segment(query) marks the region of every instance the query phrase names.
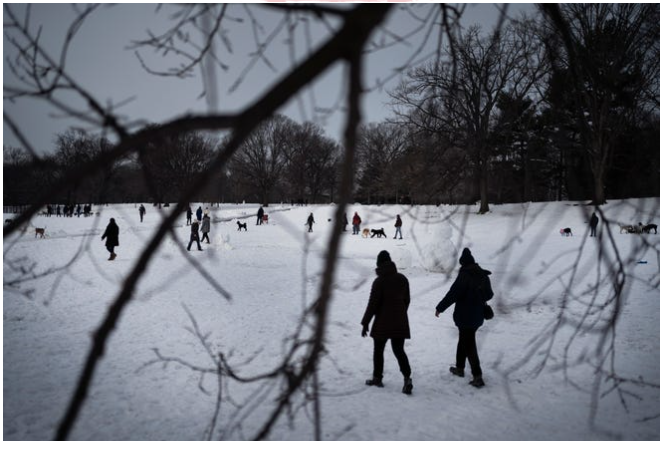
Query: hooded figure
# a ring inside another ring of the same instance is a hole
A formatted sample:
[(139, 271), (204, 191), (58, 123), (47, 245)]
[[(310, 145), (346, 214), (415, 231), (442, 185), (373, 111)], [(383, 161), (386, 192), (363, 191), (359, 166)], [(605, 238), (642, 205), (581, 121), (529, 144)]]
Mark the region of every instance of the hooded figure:
[(459, 338), (456, 357), (456, 367), (450, 367), (450, 372), (460, 377), (464, 376), (465, 363), (468, 358), (473, 378), (470, 384), (476, 387), (484, 386), (475, 335), (478, 328), (483, 324), (485, 303), (494, 296), (489, 278), (491, 272), (483, 269), (476, 263), (469, 249), (465, 247), (459, 259), (461, 267), (458, 275), (445, 296), (436, 307), (436, 318), (450, 306), (455, 303), (453, 315), (454, 321), (459, 330)]
[(383, 250), (378, 254), (376, 266), (377, 277), (373, 282), (367, 307), (361, 322), (363, 327), (362, 336), (366, 337), (372, 318), (374, 320), (370, 335), (374, 340), (373, 365), (373, 378), (366, 381), (367, 385), (383, 386), (382, 382), (384, 366), (384, 350), (386, 343), (390, 339), (393, 352), (399, 364), (400, 371), (404, 377), (404, 386), (402, 392), (410, 395), (412, 391), (411, 369), (408, 358), (404, 350), (404, 339), (410, 339), (410, 329), (407, 311), (410, 303), (410, 292), (409, 283), (406, 277), (398, 272), (395, 264), (391, 259), (389, 253)]
[(119, 245), (119, 228), (116, 223), (114, 218), (110, 218), (109, 224), (106, 228), (104, 233), (101, 238), (103, 241), (106, 237), (106, 241), (105, 245), (110, 254), (109, 260), (114, 260), (117, 256), (114, 252), (114, 247)]

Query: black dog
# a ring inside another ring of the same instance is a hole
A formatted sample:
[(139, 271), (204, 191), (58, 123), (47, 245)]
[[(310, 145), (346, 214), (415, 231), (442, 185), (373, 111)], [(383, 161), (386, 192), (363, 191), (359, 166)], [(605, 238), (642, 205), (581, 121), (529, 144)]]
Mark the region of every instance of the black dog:
[(642, 233), (647, 233), (649, 234), (651, 230), (654, 230), (654, 233), (657, 234), (658, 232), (658, 228), (656, 224), (649, 224), (642, 226)]
[(386, 238), (388, 237), (385, 235), (384, 228), (380, 228), (382, 229), (371, 229), (371, 238), (376, 237), (380, 238), (382, 236)]
[(246, 223), (242, 223), (238, 221), (236, 222), (238, 226), (238, 231), (241, 231), (243, 228), (246, 232), (247, 230), (247, 225)]
[(560, 230), (560, 234), (563, 236), (573, 236), (571, 228), (565, 228)]

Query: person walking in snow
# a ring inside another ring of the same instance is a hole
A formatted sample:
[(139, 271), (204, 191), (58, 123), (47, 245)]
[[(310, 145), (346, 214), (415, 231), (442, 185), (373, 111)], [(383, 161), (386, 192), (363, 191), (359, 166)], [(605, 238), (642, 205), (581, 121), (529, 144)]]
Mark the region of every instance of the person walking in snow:
[(464, 377), (466, 359), (468, 360), (473, 378), (469, 384), (478, 388), (485, 386), (482, 376), (482, 370), (477, 350), (476, 337), (477, 330), (483, 324), (485, 303), (494, 296), (489, 278), (491, 272), (481, 268), (476, 262), (468, 248), (465, 247), (459, 260), (461, 267), (457, 277), (444, 298), (437, 304), (435, 314), (436, 318), (451, 305), (455, 304), (453, 316), (454, 321), (459, 330), (459, 338), (456, 353), (456, 365), (449, 369), (452, 374), (460, 377)]
[(256, 225), (261, 225), (263, 220), (264, 215), (264, 211), (262, 206), (260, 206), (259, 210), (258, 208)]
[(190, 206), (188, 206), (186, 211), (186, 215), (187, 221), (186, 225), (191, 225), (192, 215), (192, 210)]
[(383, 250), (377, 255), (376, 268), (377, 277), (373, 282), (367, 307), (361, 322), (362, 327), (362, 337), (366, 337), (369, 330), (369, 323), (374, 319), (370, 334), (374, 341), (373, 360), (373, 377), (365, 382), (367, 385), (383, 387), (384, 355), (384, 350), (388, 340), (390, 340), (393, 352), (398, 362), (400, 371), (404, 377), (403, 393), (411, 394), (413, 389), (410, 363), (404, 349), (404, 343), (406, 339), (410, 339), (410, 329), (407, 311), (410, 303), (410, 289), (408, 280), (404, 275), (398, 272), (395, 264), (387, 251)]
[(203, 251), (202, 250), (200, 243), (199, 234), (199, 224), (197, 220), (194, 220), (191, 225), (191, 231), (190, 240), (186, 250), (190, 251), (193, 242), (196, 242), (199, 251)]
[(309, 228), (308, 227), (308, 232), (312, 232), (313, 231), (312, 229), (313, 225), (315, 222), (313, 215), (313, 213), (310, 213), (307, 219), (307, 224)]
[(397, 214), (395, 224), (395, 234), (394, 239), (398, 238), (397, 237), (397, 235), (399, 235), (399, 239), (403, 239), (402, 236), (401, 228), (402, 226), (402, 221), (399, 214)]
[(596, 237), (596, 230), (599, 220), (597, 215), (593, 212), (591, 217), (589, 221), (590, 231), (590, 237)]
[(347, 215), (348, 214), (344, 213), (343, 218), (343, 232), (345, 232), (347, 231), (347, 227), (348, 223)]
[(210, 219), (209, 215), (205, 213), (203, 217), (202, 224), (201, 228), (202, 234), (201, 242), (204, 242), (205, 237), (208, 244), (209, 242), (210, 244), (209, 236), (208, 234), (210, 230)]
[(202, 209), (200, 205), (196, 211), (196, 217), (198, 222), (201, 222), (202, 218)]
[(119, 245), (119, 228), (116, 223), (114, 218), (110, 218), (109, 224), (107, 226), (101, 238), (103, 241), (106, 237), (106, 241), (105, 245), (110, 254), (108, 261), (109, 260), (114, 260), (117, 256), (114, 251), (114, 247)]
[(353, 235), (358, 234), (359, 234), (360, 226), (362, 222), (361, 217), (357, 214), (359, 213), (355, 212), (352, 220), (353, 230)]
[(146, 210), (143, 204), (141, 204), (139, 208), (140, 220), (140, 222), (143, 222), (143, 217), (146, 212)]

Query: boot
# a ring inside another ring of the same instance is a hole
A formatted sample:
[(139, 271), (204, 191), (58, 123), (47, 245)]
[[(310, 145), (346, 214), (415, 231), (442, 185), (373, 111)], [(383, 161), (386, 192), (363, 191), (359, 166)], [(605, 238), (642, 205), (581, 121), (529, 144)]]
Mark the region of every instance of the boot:
[(402, 393), (409, 395), (413, 394), (412, 393), (413, 386), (411, 377), (405, 377), (404, 380), (404, 385), (402, 389)]
[(485, 386), (482, 376), (476, 376), (468, 383), (471, 385), (477, 388), (481, 388), (481, 387)]
[(114, 260), (115, 259), (117, 255), (114, 253), (113, 252), (110, 256), (110, 260)]
[(369, 386), (373, 386), (384, 387), (384, 385), (382, 382), (382, 378), (376, 377), (371, 378), (373, 379), (366, 380), (365, 384)]
[(464, 377), (464, 369), (462, 368), (458, 368), (453, 366), (449, 368), (450, 373), (452, 373), (452, 374), (460, 377)]

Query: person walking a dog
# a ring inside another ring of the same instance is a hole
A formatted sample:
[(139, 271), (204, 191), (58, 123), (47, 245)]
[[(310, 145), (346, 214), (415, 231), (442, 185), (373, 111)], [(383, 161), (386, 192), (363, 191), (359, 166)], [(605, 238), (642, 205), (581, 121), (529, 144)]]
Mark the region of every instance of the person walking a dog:
[(199, 234), (199, 222), (196, 220), (194, 220), (191, 225), (191, 231), (190, 240), (186, 250), (190, 251), (193, 242), (196, 242), (199, 251), (203, 251), (202, 250), (200, 243)]
[(119, 228), (116, 223), (114, 218), (110, 218), (109, 224), (107, 226), (101, 238), (103, 241), (106, 237), (106, 241), (105, 245), (110, 254), (108, 261), (109, 260), (114, 260), (117, 256), (114, 251), (114, 247), (119, 245)]
[(140, 222), (143, 222), (143, 217), (146, 212), (146, 210), (143, 204), (141, 204), (139, 208), (140, 220)]
[(315, 222), (313, 215), (313, 213), (310, 213), (307, 219), (308, 231), (308, 232), (312, 232), (313, 231), (312, 227)]
[(399, 235), (399, 239), (403, 239), (402, 236), (401, 228), (402, 226), (402, 221), (399, 214), (397, 214), (395, 224), (395, 234), (394, 239), (397, 239), (397, 235)]
[(598, 217), (594, 211), (589, 221), (590, 231), (590, 237), (596, 237), (596, 229), (599, 221)]
[(205, 237), (207, 242), (208, 243), (210, 244), (209, 236), (208, 234), (210, 230), (210, 219), (209, 214), (205, 213), (202, 220), (202, 225), (201, 227), (202, 235), (201, 241), (203, 244)]
[(383, 387), (384, 355), (384, 350), (388, 340), (390, 340), (393, 352), (398, 362), (400, 371), (404, 377), (403, 393), (411, 395), (413, 388), (410, 363), (404, 349), (404, 341), (411, 338), (407, 311), (410, 303), (410, 289), (408, 280), (404, 275), (398, 272), (395, 264), (387, 251), (383, 250), (377, 255), (376, 268), (377, 277), (373, 282), (369, 299), (362, 321), (362, 337), (366, 337), (369, 330), (369, 323), (374, 319), (370, 334), (374, 341), (373, 360), (373, 378), (366, 380), (365, 385)]
[(361, 217), (357, 214), (359, 213), (355, 212), (352, 220), (353, 230), (353, 235), (359, 234), (360, 228), (360, 226), (362, 222)]
[(259, 210), (258, 208), (256, 225), (262, 225), (262, 223), (264, 215), (264, 211), (262, 206), (260, 206)]
[(482, 375), (482, 371), (476, 343), (476, 332), (483, 323), (484, 319), (484, 307), (487, 301), (493, 297), (489, 276), (491, 272), (481, 268), (476, 262), (468, 248), (464, 248), (459, 261), (461, 267), (457, 277), (444, 298), (437, 304), (435, 314), (436, 318), (451, 305), (455, 304), (453, 316), (454, 321), (459, 330), (459, 338), (456, 353), (456, 365), (449, 369), (452, 374), (460, 377), (464, 377), (465, 364), (468, 359), (473, 379), (468, 383), (475, 387), (480, 388), (485, 385)]

